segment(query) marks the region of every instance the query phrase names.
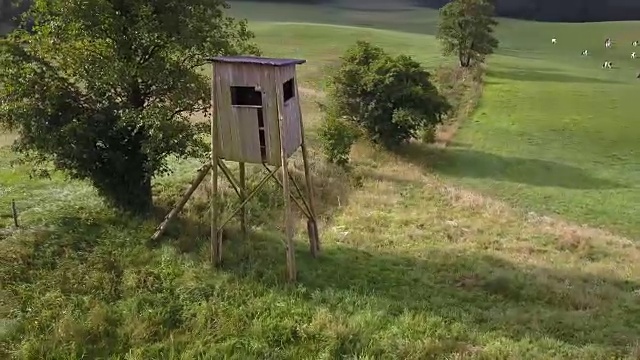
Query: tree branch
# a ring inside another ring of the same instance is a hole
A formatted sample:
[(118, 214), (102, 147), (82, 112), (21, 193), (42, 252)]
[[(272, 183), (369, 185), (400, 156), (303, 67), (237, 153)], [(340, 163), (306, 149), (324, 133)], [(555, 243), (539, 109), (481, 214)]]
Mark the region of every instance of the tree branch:
[(151, 46), (147, 53), (140, 58), (138, 62), (139, 65), (143, 65), (150, 61), (157, 52), (162, 49), (162, 46), (158, 44), (154, 44), (156, 45)]

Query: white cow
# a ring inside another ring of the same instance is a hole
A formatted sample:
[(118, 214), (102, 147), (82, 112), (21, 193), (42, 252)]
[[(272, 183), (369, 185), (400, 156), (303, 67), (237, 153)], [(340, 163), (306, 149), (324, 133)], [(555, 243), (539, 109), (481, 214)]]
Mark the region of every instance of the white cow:
[(583, 49), (582, 56), (588, 56), (588, 50), (585, 49), (584, 51)]
[(553, 43), (551, 44), (556, 44), (557, 43), (557, 39), (556, 38), (552, 38), (551, 42)]
[(610, 48), (612, 44), (611, 39), (609, 38), (607, 38), (605, 42), (605, 46), (606, 48)]
[(631, 55), (631, 59), (635, 59), (636, 57), (636, 52), (632, 52)]
[(606, 68), (611, 69), (613, 63), (608, 61), (605, 61), (602, 66), (602, 68)]
[(640, 44), (639, 41), (634, 41), (632, 44), (632, 46), (636, 47)]

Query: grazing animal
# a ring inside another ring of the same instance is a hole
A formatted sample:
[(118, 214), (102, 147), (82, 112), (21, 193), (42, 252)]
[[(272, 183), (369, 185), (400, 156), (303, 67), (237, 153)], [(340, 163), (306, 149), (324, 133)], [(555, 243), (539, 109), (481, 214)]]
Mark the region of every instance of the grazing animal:
[(606, 48), (610, 48), (612, 43), (611, 44), (611, 39), (609, 38), (607, 38), (605, 42), (605, 46)]
[(639, 45), (639, 41), (633, 41), (632, 46), (637, 47)]
[(583, 49), (582, 56), (588, 56), (588, 50), (585, 49), (584, 51)]
[(606, 61), (605, 61), (602, 66), (602, 68), (606, 68), (611, 69), (613, 64), (612, 62)]
[(551, 44), (556, 44), (557, 40), (556, 38), (552, 38), (551, 42), (553, 43)]
[(636, 57), (636, 52), (632, 52), (631, 55), (631, 59), (635, 59)]

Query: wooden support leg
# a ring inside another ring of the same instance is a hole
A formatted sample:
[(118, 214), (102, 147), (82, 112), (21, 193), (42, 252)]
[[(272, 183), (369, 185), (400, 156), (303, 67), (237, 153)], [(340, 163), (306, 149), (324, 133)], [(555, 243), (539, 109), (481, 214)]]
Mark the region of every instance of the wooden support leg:
[(210, 243), (211, 241), (211, 262), (214, 266), (218, 266), (221, 262), (222, 258), (221, 239), (222, 232), (218, 230), (218, 224), (219, 210), (217, 202), (218, 194), (218, 171), (219, 145), (217, 117), (215, 113), (215, 68), (212, 67), (211, 94), (211, 109), (212, 107), (210, 126), (211, 124), (211, 172), (211, 195), (210, 204), (211, 226)]
[(283, 164), (282, 169), (284, 202), (284, 217), (286, 236), (286, 249), (287, 269), (288, 279), (291, 283), (296, 281), (297, 274), (295, 258), (294, 233), (292, 218), (291, 207), (290, 192), (288, 174), (288, 163), (287, 159), (284, 155), (284, 150), (283, 153), (282, 160)]
[(156, 232), (152, 235), (151, 240), (152, 242), (157, 241), (160, 236), (164, 233), (169, 224), (178, 214), (183, 208), (189, 199), (206, 176), (210, 168), (210, 163), (202, 167), (199, 171), (197, 176), (192, 183), (190, 187), (176, 205), (166, 216), (159, 226), (157, 227)]
[(239, 183), (240, 200), (242, 204), (240, 214), (240, 221), (243, 240), (247, 240), (247, 213), (246, 204), (243, 202), (246, 198), (246, 167), (244, 162), (239, 162)]
[(318, 231), (313, 188), (313, 184), (309, 167), (309, 162), (307, 148), (303, 138), (301, 146), (302, 150), (303, 162), (307, 192), (310, 217), (307, 223), (307, 227), (310, 245), (310, 251), (313, 257), (316, 257), (320, 250), (320, 245)]
[[(313, 188), (313, 184), (309, 167), (309, 161), (308, 150), (306, 145), (304, 129), (304, 123), (301, 108), (298, 106), (298, 113), (300, 124), (300, 132), (301, 146), (306, 185), (307, 189), (309, 213), (309, 219), (307, 223), (307, 227), (309, 239), (310, 251), (313, 257), (316, 257), (320, 250), (320, 242), (318, 233), (318, 229), (314, 195)], [(298, 87), (297, 78), (294, 78), (296, 90)]]
[(212, 165), (211, 182), (211, 197), (210, 201), (211, 223), (211, 232), (210, 236), (211, 246), (211, 263), (216, 266), (220, 265), (222, 257), (221, 248), (221, 239), (219, 235), (220, 231), (218, 226), (219, 214), (219, 208), (217, 203), (218, 195), (218, 177), (219, 175), (217, 163), (212, 160), (213, 166)]
[(276, 98), (278, 114), (278, 121), (281, 165), (282, 175), (282, 181), (284, 204), (284, 217), (286, 236), (286, 255), (288, 280), (292, 283), (296, 281), (297, 274), (295, 258), (294, 233), (294, 227), (291, 209), (291, 201), (290, 182), (288, 168), (288, 158), (285, 149), (285, 131), (283, 113), (283, 95), (280, 86), (276, 86)]

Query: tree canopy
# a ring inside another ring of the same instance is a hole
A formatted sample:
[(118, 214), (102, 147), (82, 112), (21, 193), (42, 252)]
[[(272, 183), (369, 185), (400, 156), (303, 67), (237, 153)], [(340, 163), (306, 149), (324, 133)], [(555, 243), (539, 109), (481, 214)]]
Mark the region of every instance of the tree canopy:
[(152, 203), (151, 178), (169, 170), (167, 160), (171, 156), (183, 157), (203, 155), (206, 150), (200, 126), (190, 121), (190, 114), (209, 109), (209, 77), (202, 69), (207, 57), (218, 55), (259, 54), (245, 23), (224, 15), (226, 2), (217, 0), (34, 0), (30, 10), (22, 17), (34, 21), (32, 31), (16, 30), (0, 43), (0, 124), (18, 132), (19, 138), (13, 146), (36, 164), (50, 164), (76, 178), (89, 180), (108, 201), (124, 210), (147, 211)]
[(431, 82), (429, 73), (417, 62), (407, 55), (390, 56), (381, 48), (364, 41), (358, 41), (354, 46), (350, 47), (342, 57), (342, 63), (330, 80), (330, 88), (328, 94), (327, 116), (329, 123), (339, 124), (331, 119), (346, 119), (357, 125), (373, 142), (392, 148), (417, 136), (420, 130), (434, 126), (443, 120), (443, 115), (450, 109), (450, 105)]
[(437, 36), (443, 46), (443, 53), (447, 55), (456, 54), (462, 67), (468, 67), (475, 63), (483, 62), (486, 56), (493, 53), (499, 43), (493, 34), (497, 21), (493, 18), (494, 12), (494, 7), (490, 0), (454, 0), (440, 9), (440, 19)]

